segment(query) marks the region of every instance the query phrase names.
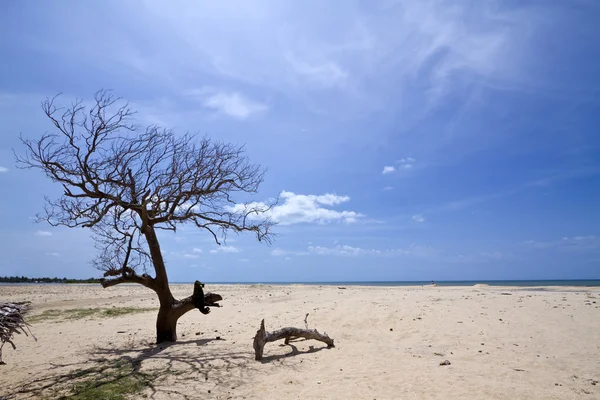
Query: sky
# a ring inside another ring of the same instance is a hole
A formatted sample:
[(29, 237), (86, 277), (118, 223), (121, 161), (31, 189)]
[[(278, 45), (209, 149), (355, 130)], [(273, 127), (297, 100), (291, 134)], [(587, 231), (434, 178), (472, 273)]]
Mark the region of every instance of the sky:
[(600, 26), (600, 2), (593, 0), (497, 1), (388, 0), (350, 1), (123, 1), (83, 2), (70, 0), (59, 2), (0, 2), (0, 275), (80, 277), (101, 276), (91, 263), (96, 251), (89, 232), (34, 223), (34, 216), (44, 208), (44, 197), (57, 198), (61, 190), (39, 171), (17, 169), (13, 152), (24, 152), (18, 135), (34, 139), (52, 130), (39, 102), (60, 93), (64, 105), (78, 98), (89, 101), (98, 89), (110, 89), (137, 110), (137, 123), (172, 128), (176, 133), (197, 132), (217, 140), (246, 145), (249, 158), (267, 169), (265, 180), (252, 201), (264, 202), (279, 196), (280, 202), (271, 212), (277, 236), (272, 246), (257, 242), (251, 235), (230, 235), (225, 245), (217, 246), (209, 233), (187, 226), (175, 232), (159, 232), (171, 282), (200, 281), (214, 282), (547, 279), (600, 278)]

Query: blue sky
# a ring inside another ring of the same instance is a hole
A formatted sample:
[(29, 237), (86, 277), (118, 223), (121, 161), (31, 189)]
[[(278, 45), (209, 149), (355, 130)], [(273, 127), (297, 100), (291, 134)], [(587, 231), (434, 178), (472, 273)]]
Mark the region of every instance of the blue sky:
[(43, 208), (44, 196), (57, 197), (61, 191), (39, 172), (16, 169), (12, 149), (21, 150), (18, 134), (34, 139), (51, 128), (41, 112), (40, 101), (61, 92), (66, 103), (76, 98), (91, 99), (96, 89), (107, 88), (132, 103), (141, 124), (159, 124), (181, 133), (190, 131), (245, 145), (250, 158), (269, 169), (260, 193), (251, 200), (261, 202), (280, 195), (282, 200), (273, 213), (279, 235), (272, 247), (255, 242), (251, 236), (230, 236), (226, 246), (216, 247), (209, 233), (188, 228), (160, 235), (172, 281), (273, 281), (600, 278), (600, 55), (600, 3), (594, 0), (546, 1), (258, 1), (210, 1), (1, 2), (0, 19), (0, 275), (89, 277), (100, 275), (89, 263), (96, 253), (87, 231), (36, 225), (31, 218)]

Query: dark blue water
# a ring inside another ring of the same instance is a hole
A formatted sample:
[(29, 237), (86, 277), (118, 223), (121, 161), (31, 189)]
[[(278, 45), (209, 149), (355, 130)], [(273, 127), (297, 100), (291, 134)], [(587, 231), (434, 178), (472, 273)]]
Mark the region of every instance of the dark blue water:
[[(455, 281), (434, 281), (439, 286), (472, 286), (476, 284), (485, 284), (491, 286), (505, 286), (522, 287), (545, 286), (568, 286), (591, 287), (600, 287), (600, 279), (593, 280), (477, 280)], [(431, 285), (432, 281), (342, 281), (320, 282), (272, 282), (265, 281), (261, 282), (204, 282), (210, 284), (238, 284), (242, 285), (257, 284), (280, 285), (291, 285), (295, 284), (337, 286), (416, 286)], [(1, 286), (54, 285), (66, 285), (61, 283), (0, 283)], [(173, 284), (193, 284), (193, 282), (170, 282)], [(100, 285), (98, 284), (84, 284), (87, 285)]]
[[(600, 279), (594, 280), (486, 280), (448, 281), (434, 281), (439, 286), (472, 286), (476, 284), (485, 284), (491, 286), (509, 286), (520, 287), (543, 286), (571, 286), (594, 287), (600, 286)], [(416, 286), (431, 285), (432, 281), (338, 281), (336, 282), (210, 282), (210, 284), (254, 284), (287, 285), (298, 284), (313, 285), (346, 286)], [(180, 282), (183, 283), (192, 283), (190, 282)]]

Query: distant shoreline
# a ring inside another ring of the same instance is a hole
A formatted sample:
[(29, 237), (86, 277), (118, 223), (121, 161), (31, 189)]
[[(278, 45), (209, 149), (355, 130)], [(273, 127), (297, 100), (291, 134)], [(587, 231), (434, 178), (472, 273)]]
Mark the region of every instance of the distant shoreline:
[[(596, 287), (600, 287), (600, 279), (580, 279), (578, 280), (480, 280), (448, 281), (434, 281), (436, 286), (452, 286), (467, 287), (477, 285), (500, 286), (527, 287), (536, 286), (542, 287), (545, 286), (569, 286)], [(318, 282), (265, 282), (206, 282), (206, 284), (243, 285), (309, 285), (313, 286), (317, 285), (328, 286), (427, 286), (432, 286), (432, 281), (340, 281)], [(172, 284), (188, 284), (192, 282), (172, 282)]]
[(43, 277), (31, 278), (23, 276), (5, 276), (0, 278), (0, 284), (77, 284), (86, 283), (93, 284), (100, 283), (102, 279), (98, 278), (75, 279), (73, 278)]
[[(578, 279), (574, 280), (476, 280), (454, 281), (435, 281), (436, 286), (441, 287), (466, 287), (478, 285), (516, 287), (535, 287), (558, 286), (595, 287), (600, 287), (600, 279)], [(407, 287), (428, 286), (432, 286), (432, 281), (340, 281), (318, 282), (275, 282), (263, 281), (261, 282), (204, 282), (209, 285), (299, 285), (322, 286), (402, 286)], [(30, 285), (49, 285), (98, 284), (98, 282), (91, 282), (88, 280), (82, 280), (70, 279), (65, 282), (0, 282), (0, 286), (17, 285), (21, 286)], [(174, 285), (179, 284), (193, 284), (193, 282), (170, 282)]]

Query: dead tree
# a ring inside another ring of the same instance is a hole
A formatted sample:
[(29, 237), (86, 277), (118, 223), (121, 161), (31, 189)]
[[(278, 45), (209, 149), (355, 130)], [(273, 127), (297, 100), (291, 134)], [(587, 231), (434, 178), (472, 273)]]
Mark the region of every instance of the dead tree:
[(23, 302), (19, 303), (0, 303), (0, 365), (4, 364), (2, 357), (2, 349), (5, 343), (9, 343), (15, 350), (16, 347), (13, 340), (14, 335), (17, 334), (24, 333), (27, 337), (30, 333), (34, 339), (37, 340), (30, 331), (28, 325), (24, 320), (24, 316), (28, 309), (29, 302)]
[(99, 254), (94, 263), (97, 268), (105, 272), (102, 284), (104, 288), (123, 283), (137, 283), (155, 291), (160, 303), (156, 325), (156, 343), (176, 340), (176, 324), (180, 317), (201, 303), (203, 307), (215, 306), (222, 296), (204, 292), (204, 303), (192, 296), (177, 301), (171, 293), (165, 263), (159, 242), (158, 230), (175, 232), (179, 225), (189, 223), (210, 233), (219, 246), (229, 232), (252, 232), (259, 241), (270, 242), (272, 222), (265, 215), (269, 208), (259, 205), (237, 204), (233, 196), (237, 193), (255, 193), (263, 179), (264, 171), (244, 157), (244, 147), (215, 141), (192, 134), (178, 135), (169, 130), (153, 126), (142, 129), (133, 122), (135, 112), (105, 90), (95, 94), (95, 101), (89, 110), (80, 100), (65, 108), (55, 106), (56, 97), (43, 102), (41, 107), (55, 129), (35, 140), (20, 138), (26, 150), (24, 155), (15, 154), (18, 167), (40, 169), (49, 178), (63, 187), (63, 194), (56, 200), (46, 198), (45, 210), (36, 218), (53, 226), (82, 227), (92, 229)]
[(255, 351), (255, 360), (261, 360), (263, 355), (264, 347), (267, 343), (283, 339), (285, 339), (285, 343), (288, 344), (290, 339), (303, 338), (317, 340), (326, 343), (329, 348), (334, 347), (334, 340), (327, 335), (326, 333), (322, 334), (315, 329), (303, 329), (292, 327), (287, 327), (271, 332), (267, 332), (265, 329), (264, 320), (263, 318), (261, 325), (254, 338), (253, 343), (253, 347)]

